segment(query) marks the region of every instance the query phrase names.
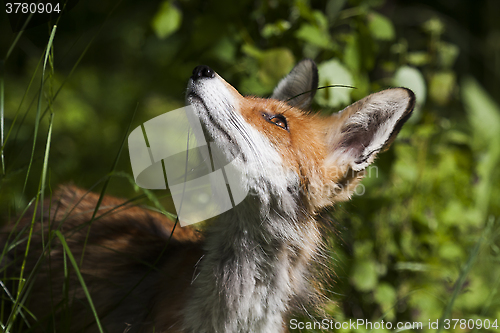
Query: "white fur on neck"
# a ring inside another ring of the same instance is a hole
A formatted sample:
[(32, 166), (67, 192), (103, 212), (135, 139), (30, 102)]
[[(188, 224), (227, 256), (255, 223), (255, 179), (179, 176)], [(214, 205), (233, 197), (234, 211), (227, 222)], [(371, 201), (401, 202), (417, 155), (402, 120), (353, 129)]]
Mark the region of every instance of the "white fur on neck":
[(308, 264), (316, 251), (316, 246), (320, 238), (316, 225), (310, 217), (300, 216), (300, 222), (275, 207), (269, 207), (269, 213), (266, 218), (255, 214), (261, 204), (256, 197), (249, 197), (234, 209), (222, 215), (209, 232), (206, 241), (206, 254), (199, 266), (199, 273), (193, 281), (193, 293), (185, 311), (185, 326), (189, 332), (281, 332), (284, 326), (283, 317), (288, 310), (287, 306), (293, 296), (303, 294), (307, 287)]
[(307, 290), (308, 265), (315, 253), (321, 235), (312, 217), (308, 216), (299, 199), (299, 176), (294, 172), (285, 168), (282, 157), (273, 147), (266, 136), (244, 120), (238, 111), (234, 96), (219, 77), (209, 78), (190, 80), (188, 87), (188, 101), (195, 109), (204, 127), (214, 142), (241, 173), (242, 186), (249, 191), (249, 196), (237, 206), (221, 215), (208, 232), (205, 243), (206, 254), (199, 264), (199, 273), (193, 281), (192, 293), (184, 312), (184, 326), (188, 332), (224, 333), (245, 332), (283, 332), (283, 320), (291, 300)]

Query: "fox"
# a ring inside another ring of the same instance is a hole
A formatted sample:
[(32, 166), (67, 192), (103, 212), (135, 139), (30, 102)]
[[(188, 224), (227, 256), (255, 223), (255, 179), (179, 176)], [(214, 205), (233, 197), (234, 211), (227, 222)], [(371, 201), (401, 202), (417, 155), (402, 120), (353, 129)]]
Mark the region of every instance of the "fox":
[[(186, 103), (193, 107), (208, 140), (214, 143), (239, 170), (242, 185), (250, 194), (236, 206), (220, 215), (201, 232), (195, 226), (177, 227), (174, 221), (162, 214), (111, 196), (104, 196), (69, 185), (62, 186), (45, 204), (43, 214), (38, 210), (34, 220), (29, 214), (3, 229), (4, 252), (1, 264), (5, 276), (17, 277), (23, 266), (26, 285), (19, 291), (31, 316), (21, 307), (17, 312), (25, 314), (23, 321), (32, 331), (83, 332), (184, 332), (188, 333), (289, 332), (288, 319), (308, 307), (321, 304), (321, 291), (318, 285), (325, 232), (332, 227), (325, 220), (325, 212), (336, 204), (350, 199), (369, 165), (392, 144), (403, 125), (411, 115), (415, 104), (415, 94), (407, 88), (392, 88), (371, 94), (329, 117), (308, 111), (318, 88), (318, 68), (312, 59), (303, 59), (278, 84), (269, 98), (242, 95), (211, 68), (204, 65), (195, 67), (187, 85)], [(48, 242), (50, 230), (59, 230), (66, 241), (70, 253), (78, 262), (83, 284), (69, 262), (68, 252), (57, 237)], [(32, 233), (27, 251), (28, 236)]]

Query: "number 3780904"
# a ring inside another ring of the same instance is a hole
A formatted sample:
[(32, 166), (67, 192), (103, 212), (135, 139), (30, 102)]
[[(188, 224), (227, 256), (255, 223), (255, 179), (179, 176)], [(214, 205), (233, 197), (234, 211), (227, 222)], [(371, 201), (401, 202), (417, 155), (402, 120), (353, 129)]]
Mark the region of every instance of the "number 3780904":
[(13, 13), (16, 14), (41, 13), (39, 14), (45, 13), (49, 14), (53, 12), (57, 13), (61, 13), (60, 4), (58, 3), (53, 4), (49, 2), (47, 3), (6, 3), (6, 13), (9, 14)]
[(480, 328), (488, 329), (493, 328), (498, 329), (499, 325), (498, 324), (498, 319), (493, 320), (487, 319), (467, 319), (469, 320), (463, 319), (445, 319), (444, 322), (444, 329), (454, 329), (459, 327), (461, 329), (482, 329)]

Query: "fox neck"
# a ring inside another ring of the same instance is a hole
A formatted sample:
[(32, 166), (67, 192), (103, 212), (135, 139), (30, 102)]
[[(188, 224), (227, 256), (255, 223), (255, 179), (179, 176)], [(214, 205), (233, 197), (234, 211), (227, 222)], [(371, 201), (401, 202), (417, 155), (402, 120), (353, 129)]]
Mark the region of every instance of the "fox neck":
[(184, 314), (189, 332), (281, 332), (284, 326), (283, 317), (288, 310), (292, 295), (300, 295), (309, 290), (307, 283), (308, 263), (315, 253), (320, 237), (315, 221), (298, 205), (293, 212), (288, 209), (283, 209), (271, 200), (270, 204), (264, 204), (254, 196), (249, 196), (240, 205), (222, 215), (208, 233), (206, 240), (206, 254), (200, 264), (200, 270), (193, 283), (193, 293)]

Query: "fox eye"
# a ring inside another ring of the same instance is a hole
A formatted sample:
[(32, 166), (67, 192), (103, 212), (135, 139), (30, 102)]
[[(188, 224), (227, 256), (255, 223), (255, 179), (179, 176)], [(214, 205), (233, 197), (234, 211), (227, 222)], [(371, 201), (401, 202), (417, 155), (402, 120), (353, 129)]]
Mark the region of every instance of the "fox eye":
[(262, 114), (266, 121), (267, 121), (276, 125), (279, 127), (288, 131), (288, 127), (286, 119), (283, 115), (280, 114), (272, 115), (264, 113)]

